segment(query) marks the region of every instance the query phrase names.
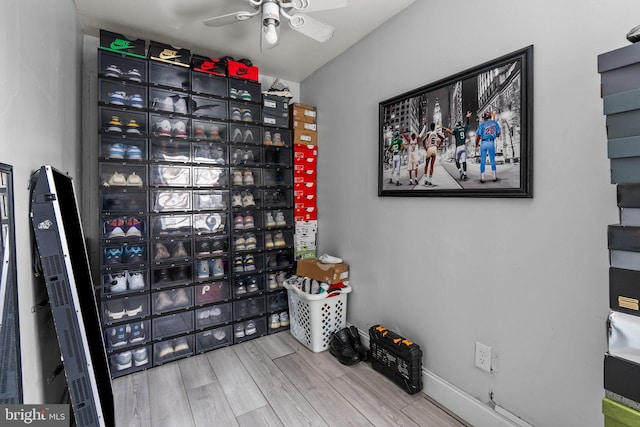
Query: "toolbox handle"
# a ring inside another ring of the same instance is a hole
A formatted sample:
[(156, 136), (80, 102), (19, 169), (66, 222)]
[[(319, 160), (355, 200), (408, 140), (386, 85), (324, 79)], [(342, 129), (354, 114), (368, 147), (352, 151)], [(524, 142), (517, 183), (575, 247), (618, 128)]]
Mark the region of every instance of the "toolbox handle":
[(405, 338), (379, 325), (374, 327), (381, 339), (385, 340), (391, 344), (398, 345), (404, 345), (408, 347), (414, 343)]
[(320, 294), (311, 294), (304, 292), (296, 287), (285, 282), (284, 286), (287, 290), (291, 290), (297, 294), (302, 298), (308, 300), (320, 300), (336, 296), (340, 294), (349, 294), (352, 290), (351, 286), (345, 283), (343, 288), (334, 290), (329, 292), (324, 292)]

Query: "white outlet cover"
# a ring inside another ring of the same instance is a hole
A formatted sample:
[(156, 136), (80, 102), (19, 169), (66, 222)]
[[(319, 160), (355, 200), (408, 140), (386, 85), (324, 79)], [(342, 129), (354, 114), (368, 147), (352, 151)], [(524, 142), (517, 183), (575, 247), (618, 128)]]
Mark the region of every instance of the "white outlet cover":
[(492, 358), (491, 347), (488, 346), (480, 342), (475, 342), (475, 366), (489, 373), (491, 372), (491, 362)]

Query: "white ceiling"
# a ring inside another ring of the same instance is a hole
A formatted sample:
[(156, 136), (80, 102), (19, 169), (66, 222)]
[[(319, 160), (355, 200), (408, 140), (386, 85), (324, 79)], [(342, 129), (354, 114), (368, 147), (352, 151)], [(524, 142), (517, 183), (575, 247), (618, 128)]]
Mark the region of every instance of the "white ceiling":
[[(280, 25), (280, 44), (272, 49), (260, 52), (260, 17), (255, 17), (248, 21), (235, 23), (221, 27), (208, 27), (203, 24), (204, 19), (240, 10), (253, 10), (245, 0), (75, 0), (81, 25), (86, 34), (99, 36), (99, 30), (103, 29), (146, 40), (152, 40), (190, 49), (192, 53), (216, 57), (228, 55), (237, 59), (248, 58), (260, 68), (260, 73), (290, 81), (299, 82), (367, 35), (387, 20), (411, 4), (416, 0), (348, 0), (348, 6), (344, 8), (308, 13), (312, 17), (330, 24), (336, 28), (333, 38), (327, 42), (320, 43), (293, 30), (286, 25)], [(324, 0), (312, 0), (312, 3), (320, 3)]]

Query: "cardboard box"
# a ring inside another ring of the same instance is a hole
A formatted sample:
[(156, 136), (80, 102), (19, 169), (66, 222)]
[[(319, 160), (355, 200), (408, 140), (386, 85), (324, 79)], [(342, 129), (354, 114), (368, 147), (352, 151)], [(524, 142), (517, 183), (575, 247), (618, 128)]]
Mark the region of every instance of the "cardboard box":
[(298, 261), (296, 273), (298, 276), (309, 277), (313, 279), (331, 284), (343, 282), (349, 280), (349, 266), (345, 263), (331, 264), (327, 263), (327, 264), (321, 262), (317, 259), (304, 259)]
[(302, 208), (294, 209), (294, 221), (317, 221), (317, 207), (308, 207), (306, 208)]
[(299, 103), (293, 103), (290, 107), (290, 116), (292, 120), (296, 120), (311, 123), (317, 123), (317, 111), (316, 107)]
[(131, 38), (121, 34), (111, 32), (104, 30), (100, 30), (100, 44), (99, 49), (142, 59), (146, 59), (145, 48), (146, 44), (144, 40)]
[(171, 45), (153, 41), (151, 41), (149, 48), (149, 59), (161, 62), (175, 65), (183, 67), (191, 67), (191, 52), (187, 49), (175, 47)]
[(292, 120), (291, 123), (293, 129), (303, 130), (308, 131), (317, 132), (317, 124), (313, 123), (306, 122), (298, 120)]
[(315, 132), (302, 130), (298, 129), (293, 129), (293, 141), (294, 145), (296, 144), (311, 145), (317, 145), (317, 133)]

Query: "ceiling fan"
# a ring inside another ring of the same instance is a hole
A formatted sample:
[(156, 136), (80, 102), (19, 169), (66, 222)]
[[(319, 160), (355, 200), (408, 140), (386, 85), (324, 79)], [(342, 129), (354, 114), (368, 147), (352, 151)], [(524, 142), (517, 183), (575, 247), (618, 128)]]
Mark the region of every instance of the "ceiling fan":
[(244, 10), (222, 15), (204, 20), (205, 26), (217, 27), (241, 21), (246, 21), (260, 14), (262, 18), (261, 33), (261, 44), (263, 48), (273, 48), (279, 44), (279, 28), (281, 16), (287, 19), (291, 28), (319, 42), (325, 42), (333, 36), (334, 27), (300, 12), (311, 12), (339, 8), (347, 6), (347, 0), (245, 0), (254, 10), (248, 11)]

